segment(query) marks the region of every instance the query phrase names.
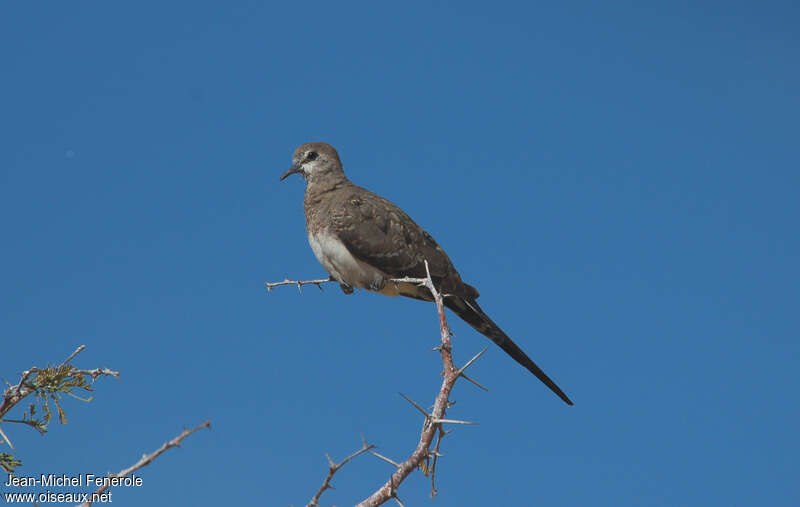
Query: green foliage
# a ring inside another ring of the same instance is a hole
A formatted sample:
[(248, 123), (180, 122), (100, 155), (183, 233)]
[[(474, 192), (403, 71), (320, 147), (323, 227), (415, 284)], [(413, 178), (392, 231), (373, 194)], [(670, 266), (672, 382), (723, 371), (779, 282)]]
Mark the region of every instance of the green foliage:
[(47, 425), (51, 421), (53, 414), (50, 405), (51, 400), (55, 406), (60, 424), (67, 424), (66, 414), (60, 403), (61, 397), (65, 394), (85, 402), (90, 402), (93, 397), (83, 398), (72, 393), (74, 389), (82, 389), (90, 392), (94, 390), (87, 381), (84, 374), (69, 365), (63, 365), (56, 367), (47, 367), (36, 372), (36, 376), (26, 385), (33, 390), (43, 413), (42, 420), (38, 420), (34, 417), (36, 413), (36, 403), (31, 403), (29, 409), (23, 413), (23, 420), (41, 433), (45, 433)]
[[(77, 395), (74, 391), (81, 390), (89, 392), (93, 391), (89, 378), (93, 381), (98, 376), (115, 375), (119, 373), (108, 370), (78, 370), (68, 363), (57, 366), (48, 366), (44, 368), (33, 368), (23, 373), (20, 382), (16, 385), (9, 384), (0, 401), (0, 423), (18, 423), (32, 427), (43, 435), (48, 431), (48, 425), (56, 413), (60, 424), (64, 424), (68, 422), (66, 413), (62, 406), (62, 398), (66, 395), (88, 403), (94, 399), (90, 396), (85, 398)], [(22, 463), (11, 454), (2, 451), (0, 455), (0, 468), (11, 474)], [(23, 412), (21, 419), (9, 419), (4, 417), (13, 407), (29, 396), (33, 396), (34, 399)], [(13, 451), (13, 445), (6, 434), (0, 426), (0, 445), (8, 445)], [(80, 347), (76, 353), (84, 349)]]
[(2, 452), (0, 455), (0, 466), (5, 472), (10, 474), (14, 472), (17, 466), (21, 465), (21, 461), (17, 460), (14, 456), (8, 453)]

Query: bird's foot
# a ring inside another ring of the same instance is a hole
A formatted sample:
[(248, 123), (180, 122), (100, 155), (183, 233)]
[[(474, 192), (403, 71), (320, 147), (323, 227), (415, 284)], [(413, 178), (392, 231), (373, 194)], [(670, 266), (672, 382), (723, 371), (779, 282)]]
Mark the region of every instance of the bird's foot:
[(343, 293), (347, 295), (353, 294), (354, 290), (352, 286), (342, 283), (340, 283), (340, 287)]

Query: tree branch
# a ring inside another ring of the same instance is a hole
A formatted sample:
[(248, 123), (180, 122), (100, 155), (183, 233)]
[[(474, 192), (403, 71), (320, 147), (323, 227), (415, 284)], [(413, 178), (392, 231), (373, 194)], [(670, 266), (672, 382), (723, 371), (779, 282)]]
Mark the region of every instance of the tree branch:
[[(339, 464), (334, 464), (329, 457), (330, 471), (321, 488), (313, 498), (309, 506), (316, 506), (321, 494), (330, 487), (330, 480), (336, 472), (351, 459), (367, 451), (379, 458), (392, 464), (396, 469), (389, 479), (371, 495), (358, 504), (359, 507), (380, 505), (393, 498), (402, 506), (397, 496), (397, 487), (417, 468), (423, 468), (426, 474), (431, 472), (431, 497), (437, 494), (434, 483), (434, 477), (441, 440), (448, 432), (443, 429), (442, 425), (447, 423), (456, 424), (475, 424), (467, 421), (450, 420), (444, 417), (450, 405), (449, 395), (459, 377), (464, 377), (481, 388), (486, 388), (464, 375), (464, 371), (485, 352), (485, 348), (460, 369), (455, 367), (452, 359), (451, 332), (446, 320), (443, 300), (447, 295), (440, 294), (435, 287), (426, 261), (426, 278), (412, 278), (408, 277), (388, 280), (395, 283), (415, 283), (426, 287), (432, 294), (439, 319), (441, 343), (436, 349), (440, 352), (444, 368), (442, 384), (436, 397), (432, 411), (428, 413), (418, 404), (401, 393), (400, 394), (424, 415), (425, 419), (418, 444), (409, 459), (399, 464), (370, 450), (365, 441), (362, 448)], [(334, 282), (332, 278), (303, 281), (287, 280), (280, 282), (265, 283), (267, 290), (283, 285), (297, 285), (299, 291), (304, 285), (315, 284), (322, 290), (321, 283)], [(433, 466), (428, 468), (422, 463), (433, 456)], [(431, 446), (436, 435), (438, 435), (435, 447), (432, 451)]]
[(210, 428), (210, 421), (207, 421), (191, 429), (184, 429), (178, 436), (164, 444), (152, 453), (143, 455), (141, 459), (132, 466), (117, 473), (112, 473), (107, 476), (109, 480), (105, 481), (103, 485), (91, 495), (92, 500), (88, 500), (77, 507), (88, 507), (106, 491), (111, 485), (112, 479), (125, 477), (137, 470), (152, 463), (155, 459), (169, 449), (175, 447), (179, 447), (183, 439), (195, 432), (204, 428)]

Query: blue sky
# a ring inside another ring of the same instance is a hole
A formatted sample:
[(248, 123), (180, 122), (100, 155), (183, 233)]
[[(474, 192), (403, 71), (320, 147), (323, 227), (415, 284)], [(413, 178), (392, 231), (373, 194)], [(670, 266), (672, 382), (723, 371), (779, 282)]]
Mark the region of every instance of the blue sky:
[[(25, 428), (4, 425), (25, 464), (20, 473), (103, 473), (124, 468), (181, 430), (210, 418), (214, 430), (197, 434), (141, 472), (144, 487), (113, 490), (118, 505), (305, 504), (326, 474), (325, 452), (339, 460), (360, 446), (360, 432), (392, 459), (406, 459), (417, 440), (421, 419), (398, 391), (428, 406), (439, 384), (438, 331), (432, 305), (366, 293), (344, 296), (338, 288), (264, 291), (263, 281), (324, 276), (306, 241), (300, 178), (277, 182), (297, 144), (323, 140), (337, 146), (349, 178), (399, 204), (444, 246), (465, 280), (480, 289), (482, 306), (576, 402), (569, 408), (493, 345), (471, 372), (490, 392), (459, 383), (450, 417), (478, 421), (478, 427), (459, 427), (444, 441), (436, 501), (428, 500), (429, 481), (417, 472), (399, 490), (406, 505), (798, 505), (797, 455), (800, 450), (797, 366), (800, 239), (797, 234), (800, 94), (800, 9), (793, 2), (446, 3), (88, 2), (12, 3), (2, 7), (0, 38), (3, 66), (0, 133), (0, 218), (3, 230), (0, 376), (14, 382), (23, 368), (59, 361), (85, 342), (77, 366), (118, 368), (121, 381), (100, 381), (93, 403), (65, 402), (70, 421), (42, 437)], [(322, 501), (343, 506), (364, 498), (392, 473), (388, 464), (363, 456), (341, 471)], [(462, 363), (489, 342), (453, 316), (455, 358)]]

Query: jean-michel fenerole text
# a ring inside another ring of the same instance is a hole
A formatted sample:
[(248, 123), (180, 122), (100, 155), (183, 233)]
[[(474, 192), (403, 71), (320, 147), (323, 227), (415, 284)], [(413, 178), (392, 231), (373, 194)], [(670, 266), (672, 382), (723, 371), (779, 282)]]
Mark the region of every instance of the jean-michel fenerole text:
[(118, 486), (135, 487), (142, 486), (143, 482), (142, 478), (134, 474), (126, 477), (115, 477), (101, 476), (89, 473), (72, 475), (71, 474), (42, 474), (38, 476), (17, 476), (10, 474), (3, 486), (10, 487), (70, 487), (91, 486), (98, 487), (111, 486), (109, 487)]

